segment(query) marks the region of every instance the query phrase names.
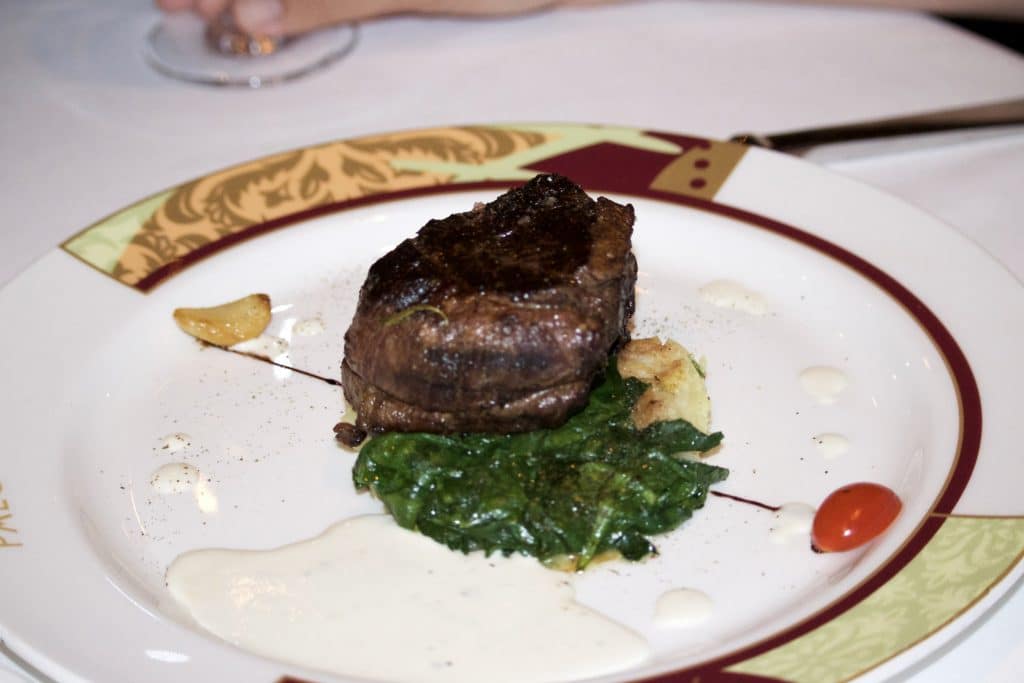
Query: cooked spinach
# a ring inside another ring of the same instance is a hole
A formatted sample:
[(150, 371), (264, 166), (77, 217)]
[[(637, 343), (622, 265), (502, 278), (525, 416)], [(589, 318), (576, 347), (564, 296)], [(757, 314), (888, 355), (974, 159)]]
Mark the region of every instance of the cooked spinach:
[(360, 452), (352, 474), (357, 489), (371, 489), (401, 526), (416, 530), (456, 550), (528, 554), (546, 563), (583, 569), (594, 557), (613, 550), (634, 561), (657, 551), (647, 536), (675, 529), (703, 505), (710, 485), (727, 478), (727, 469), (676, 457), (681, 452), (710, 450), (722, 440), (722, 433), (704, 434), (683, 420), (656, 423), (640, 431), (634, 427), (629, 413), (646, 385), (635, 379), (622, 379), (612, 361), (602, 382), (592, 391), (587, 407), (559, 428), (507, 435), (485, 434), (442, 435), (421, 433), (388, 433), (372, 438)]

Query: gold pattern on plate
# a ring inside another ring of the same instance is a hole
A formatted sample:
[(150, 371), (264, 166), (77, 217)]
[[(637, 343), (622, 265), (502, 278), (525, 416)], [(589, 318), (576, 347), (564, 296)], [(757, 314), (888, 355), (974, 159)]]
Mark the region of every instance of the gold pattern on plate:
[[(674, 156), (681, 151), (677, 144), (639, 130), (619, 127), (563, 124), (508, 124), (497, 126), (470, 126), (407, 131), (334, 142), (273, 155), (218, 171), (154, 195), (97, 222), (66, 241), (61, 247), (83, 262), (129, 286), (149, 288), (157, 280), (188, 264), (200, 253), (209, 253), (270, 222), (287, 220), (320, 207), (373, 196), (437, 186), (489, 180), (521, 181), (535, 174), (531, 167), (537, 162), (602, 142)], [(672, 161), (654, 180), (653, 189), (710, 200), (743, 155), (745, 146), (722, 142), (703, 142)]]
[(333, 143), (281, 154), (201, 178), (178, 188), (141, 228), (122, 254), (112, 275), (122, 282), (133, 285), (155, 271), (197, 249), (256, 225), (329, 204), (374, 195), (449, 183), (451, 179), (446, 173), (397, 169), (393, 161), (432, 160), (477, 164), (544, 142), (543, 134), (469, 127), (410, 132)]
[[(6, 497), (0, 498), (0, 549), (5, 548), (19, 547), (23, 545), (19, 538), (17, 529), (12, 526), (13, 515), (9, 501)], [(3, 485), (0, 481), (0, 494), (3, 494)]]
[(651, 184), (652, 189), (711, 201), (740, 160), (748, 148), (744, 145), (728, 142), (708, 141), (706, 146), (694, 146), (671, 162), (655, 177)]
[(544, 144), (551, 137), (543, 131), (471, 126), (403, 132), (330, 143), (274, 155), (219, 171), (184, 184), (120, 212), (84, 230), (64, 243), (63, 248), (84, 262), (132, 287), (148, 276), (224, 238), (242, 233), (251, 227), (330, 204), (381, 194), (452, 183), (453, 173), (442, 170), (402, 166), (445, 164), (480, 167)]

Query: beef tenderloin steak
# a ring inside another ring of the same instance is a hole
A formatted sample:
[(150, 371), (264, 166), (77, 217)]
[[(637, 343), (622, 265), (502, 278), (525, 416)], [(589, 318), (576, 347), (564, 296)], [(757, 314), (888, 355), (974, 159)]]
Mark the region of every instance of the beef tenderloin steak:
[(371, 266), (351, 325), (346, 333), (342, 377), (345, 397), (358, 413), (357, 426), (368, 431), (485, 432), (504, 433), (556, 426), (585, 404), (593, 381), (605, 368), (609, 354), (628, 339), (627, 324), (633, 312), (636, 262), (630, 248), (634, 210), (601, 197), (595, 201), (571, 181), (558, 175), (541, 175), (485, 205), (429, 223)]

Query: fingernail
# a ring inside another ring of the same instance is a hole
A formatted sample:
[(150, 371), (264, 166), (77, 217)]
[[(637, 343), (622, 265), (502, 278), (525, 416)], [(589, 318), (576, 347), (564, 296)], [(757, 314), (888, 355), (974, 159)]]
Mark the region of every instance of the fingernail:
[(281, 30), (280, 21), (284, 13), (283, 3), (279, 0), (238, 0), (234, 7), (236, 21), (243, 30), (255, 34), (266, 34), (273, 35)]

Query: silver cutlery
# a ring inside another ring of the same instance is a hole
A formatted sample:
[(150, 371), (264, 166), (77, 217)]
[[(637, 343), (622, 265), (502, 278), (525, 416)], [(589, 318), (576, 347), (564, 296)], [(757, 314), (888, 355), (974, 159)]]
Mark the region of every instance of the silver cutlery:
[(889, 138), (904, 138), (922, 136), (913, 147), (932, 146), (935, 142), (930, 134), (952, 131), (987, 131), (991, 133), (992, 128), (1024, 125), (1024, 98), (982, 105), (927, 112), (921, 114), (849, 124), (775, 133), (741, 133), (731, 137), (731, 141), (801, 156), (822, 145)]

